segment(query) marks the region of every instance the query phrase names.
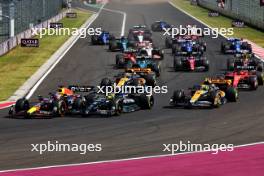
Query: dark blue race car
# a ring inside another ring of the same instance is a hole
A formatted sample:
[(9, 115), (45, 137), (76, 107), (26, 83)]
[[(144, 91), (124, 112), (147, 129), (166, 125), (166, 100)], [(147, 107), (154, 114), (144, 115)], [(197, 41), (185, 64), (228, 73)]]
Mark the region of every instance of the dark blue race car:
[(109, 44), (109, 42), (113, 37), (109, 32), (103, 31), (102, 32), (100, 35), (92, 35), (91, 37), (91, 41), (92, 45), (105, 45)]
[(151, 26), (152, 31), (156, 32), (160, 32), (165, 31), (164, 29), (172, 28), (172, 25), (171, 25), (164, 21), (158, 21), (154, 22)]
[(225, 54), (230, 54), (247, 53), (252, 53), (252, 47), (248, 42), (241, 40), (243, 39), (234, 38), (230, 38), (228, 39), (224, 42), (222, 42), (221, 47), (221, 52)]
[(176, 55), (177, 56), (195, 55), (202, 55), (204, 53), (205, 49), (206, 48), (202, 45), (201, 45), (195, 41), (189, 40), (181, 40), (183, 41), (179, 41), (179, 42), (172, 45), (172, 54)]

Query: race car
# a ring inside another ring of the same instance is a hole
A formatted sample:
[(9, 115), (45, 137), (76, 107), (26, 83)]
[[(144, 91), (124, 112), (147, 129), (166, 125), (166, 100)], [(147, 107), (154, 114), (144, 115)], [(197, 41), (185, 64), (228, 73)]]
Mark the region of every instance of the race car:
[(196, 107), (208, 107), (215, 108), (219, 107), (227, 102), (227, 98), (225, 92), (220, 90), (218, 87), (213, 84), (204, 84), (200, 85), (196, 85), (192, 88), (188, 92), (183, 90), (178, 90), (174, 91), (173, 95), (170, 100), (170, 105), (177, 107), (191, 108)]
[(206, 42), (202, 40), (201, 36), (195, 35), (187, 35), (181, 36), (183, 35), (179, 35), (173, 38), (171, 36), (167, 36), (165, 40), (165, 47), (169, 49), (170, 48), (172, 48), (174, 44), (177, 44), (184, 41), (191, 41), (195, 42), (200, 45), (203, 46), (205, 52), (206, 50)]
[(116, 67), (119, 68), (124, 68), (127, 63), (127, 61), (131, 61), (130, 60), (135, 63), (136, 61), (135, 62), (138, 52), (138, 50), (132, 49), (127, 49), (129, 50), (125, 50), (122, 54), (117, 54), (116, 57)]
[(180, 57), (174, 56), (174, 64), (173, 66), (175, 71), (208, 71), (209, 69), (209, 61), (206, 57), (194, 56)]
[(71, 89), (64, 87), (60, 87), (56, 93), (51, 93), (50, 92), (49, 97), (45, 98), (43, 96), (39, 96), (38, 98), (38, 102), (31, 105), (31, 104), (28, 99), (22, 98), (17, 100), (14, 106), (11, 107), (9, 111), (9, 115), (13, 117), (16, 116), (22, 116), (26, 118), (37, 117), (59, 117), (63, 116), (67, 114), (80, 114), (81, 112), (82, 106), (85, 100), (84, 100), (82, 96), (79, 95), (74, 93)]
[(130, 69), (126, 69), (125, 72), (120, 74), (116, 76), (116, 82), (117, 86), (131, 85), (135, 85), (135, 86), (139, 85), (143, 85), (152, 86), (153, 87), (157, 85), (156, 74), (157, 73), (153, 72), (150, 68), (132, 68)]
[(221, 52), (225, 54), (229, 54), (244, 53), (252, 53), (252, 48), (251, 44), (250, 44), (242, 39), (236, 38), (230, 38), (228, 39), (224, 42), (221, 43)]
[(234, 58), (231, 58), (227, 60), (227, 70), (231, 71), (238, 70), (255, 70), (261, 72), (263, 71), (263, 62), (255, 58), (253, 54), (236, 54)]
[(224, 91), (228, 100), (228, 101), (232, 102), (236, 102), (238, 99), (238, 92), (237, 88), (233, 87), (233, 81), (230, 79), (226, 79), (224, 74), (219, 74), (212, 77), (205, 78), (203, 85), (204, 84), (213, 84), (219, 88), (220, 90)]
[(128, 39), (131, 41), (138, 41), (136, 42), (148, 41), (152, 42), (152, 34), (150, 30), (144, 25), (139, 25), (137, 26), (133, 26), (133, 28), (129, 30)]
[(259, 85), (263, 85), (264, 77), (263, 73), (254, 71), (242, 70), (240, 71), (227, 72), (225, 75), (225, 79), (232, 80), (232, 86), (239, 89), (246, 89), (255, 90), (257, 89)]
[(171, 25), (164, 21), (155, 21), (151, 26), (152, 31), (157, 32), (161, 32), (165, 30), (163, 29), (167, 29), (172, 28), (172, 25)]
[(177, 56), (195, 55), (202, 55), (205, 51), (205, 47), (202, 45), (201, 45), (195, 41), (189, 40), (182, 40), (177, 43), (172, 45), (172, 54), (176, 55)]
[(154, 99), (153, 95), (149, 96), (145, 94), (112, 94), (108, 96), (104, 94), (95, 93), (91, 93), (86, 96), (86, 102), (85, 106), (83, 110), (83, 116), (96, 115), (103, 115), (107, 117), (110, 117), (115, 115), (117, 116), (121, 114), (122, 113), (127, 113), (136, 111), (142, 109), (150, 109), (153, 107), (154, 103)]
[(113, 34), (112, 36), (109, 32), (105, 31), (101, 31), (103, 32), (99, 35), (92, 35), (91, 37), (91, 41), (92, 45), (105, 45), (109, 44), (109, 41), (113, 38)]
[(113, 37), (112, 37), (109, 43), (109, 51), (115, 52), (116, 51), (123, 51), (121, 52), (128, 50), (129, 48), (133, 48), (135, 47), (135, 43), (132, 41), (131, 41), (124, 37), (119, 38)]
[(135, 60), (130, 60), (126, 63), (125, 68), (149, 68), (154, 72), (155, 72), (157, 77), (159, 77), (161, 73), (160, 63), (152, 59), (151, 57), (147, 56), (137, 56)]
[(153, 46), (152, 43), (150, 43), (144, 47), (139, 49), (139, 55), (144, 56), (148, 56), (153, 58), (154, 59), (160, 60), (164, 59), (164, 50), (161, 49)]

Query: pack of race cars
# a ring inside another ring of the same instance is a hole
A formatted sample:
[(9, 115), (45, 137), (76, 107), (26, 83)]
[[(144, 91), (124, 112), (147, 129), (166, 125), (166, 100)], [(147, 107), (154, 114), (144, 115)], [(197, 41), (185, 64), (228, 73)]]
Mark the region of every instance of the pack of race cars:
[[(71, 86), (67, 87), (61, 86), (55, 93), (51, 93), (46, 97), (39, 96), (37, 103), (31, 103), (25, 98), (19, 99), (10, 109), (8, 114), (12, 117), (22, 116), (26, 118), (39, 117), (58, 117), (75, 114), (85, 116), (96, 114), (104, 115), (107, 117), (123, 113), (132, 112), (142, 109), (151, 109), (154, 104), (154, 96), (144, 93), (134, 93), (115, 93), (107, 94), (98, 92), (98, 88), (94, 86)], [(254, 57), (251, 45), (241, 39), (231, 38), (222, 43), (220, 49), (223, 54), (234, 54), (235, 57), (227, 60), (227, 71), (226, 73), (206, 78), (202, 84), (195, 85), (188, 90), (175, 90), (170, 100), (170, 105), (176, 107), (192, 108), (195, 107), (218, 107), (229, 102), (236, 102), (238, 99), (238, 90), (243, 89), (256, 90), (259, 85), (263, 85), (264, 78), (263, 69), (263, 63)], [(125, 70), (113, 78), (105, 78), (101, 80), (100, 87), (103, 88), (116, 86), (121, 87), (131, 86), (142, 87), (150, 86), (154, 88), (157, 84), (157, 80), (161, 73), (161, 69), (160, 65), (164, 57), (164, 50), (155, 46), (152, 39), (152, 32), (161, 32), (166, 28), (170, 28), (173, 26), (164, 21), (156, 21), (151, 26), (151, 30), (142, 25), (135, 26), (129, 30), (127, 37), (123, 37), (118, 38), (104, 30), (99, 36), (91, 36), (91, 41), (92, 45), (108, 45), (110, 52), (119, 51), (116, 55), (115, 62), (116, 68)], [(208, 71), (210, 64), (205, 55), (207, 46), (202, 36), (194, 35), (179, 35), (173, 38), (168, 35), (165, 40), (165, 48), (170, 49), (173, 56), (173, 67), (175, 71)]]

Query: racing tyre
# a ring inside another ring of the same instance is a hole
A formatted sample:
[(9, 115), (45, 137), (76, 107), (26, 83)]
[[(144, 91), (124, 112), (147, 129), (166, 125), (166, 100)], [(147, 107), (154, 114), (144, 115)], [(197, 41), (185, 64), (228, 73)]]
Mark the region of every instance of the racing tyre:
[(228, 87), (226, 91), (226, 97), (228, 101), (232, 102), (236, 102), (238, 99), (238, 93), (237, 89), (236, 89), (233, 87)]
[(262, 72), (257, 72), (256, 75), (257, 75), (258, 85), (263, 85), (264, 81), (264, 73)]
[(171, 38), (166, 37), (165, 42), (165, 47), (168, 49), (172, 47), (172, 42)]
[(151, 65), (150, 68), (151, 68), (153, 72), (155, 72), (157, 77), (159, 77), (161, 72), (161, 69), (159, 65), (155, 64)]
[(118, 45), (116, 40), (111, 40), (109, 44), (109, 50), (113, 52), (117, 50), (118, 49)]
[(146, 85), (154, 87), (157, 85), (156, 80), (154, 75), (149, 75), (151, 74), (147, 75), (143, 78), (146, 80)]
[(85, 103), (82, 98), (78, 98), (74, 101), (73, 105), (73, 109), (80, 112), (82, 111), (83, 107), (85, 104)]
[(120, 68), (124, 66), (125, 62), (125, 60), (122, 54), (118, 54), (117, 56), (116, 54), (116, 64), (117, 68)]
[(98, 38), (100, 38), (96, 35), (92, 35), (91, 37), (91, 41), (92, 45), (97, 45), (98, 43)]
[(227, 70), (229, 71), (233, 71), (235, 68), (235, 63), (233, 59), (228, 59), (227, 62)]
[(250, 89), (253, 90), (257, 90), (258, 86), (258, 81), (257, 77), (249, 77), (249, 81)]
[(183, 102), (185, 98), (185, 95), (183, 90), (177, 90), (175, 91), (174, 92), (172, 98), (173, 103), (176, 105), (177, 105), (177, 103)]
[(178, 52), (177, 48), (178, 50), (177, 46), (179, 45), (175, 44), (172, 44), (172, 54), (174, 54), (176, 53), (177, 50)]
[(182, 68), (182, 63), (181, 58), (175, 57), (174, 58), (174, 70), (176, 71), (180, 71)]
[(24, 98), (17, 100), (15, 106), (15, 112), (17, 113), (22, 111), (26, 111), (30, 108), (29, 101)]
[(262, 64), (264, 63), (258, 63), (257, 66), (257, 71), (262, 72), (263, 72), (264, 65)]
[(139, 98), (139, 106), (143, 109), (151, 109), (153, 107), (154, 103), (154, 98), (151, 94), (151, 96), (147, 96), (146, 94), (141, 94)]
[(54, 117), (63, 117), (66, 113), (67, 109), (67, 105), (66, 105), (65, 101), (61, 100), (54, 102), (53, 110), (52, 112)]
[(101, 81), (100, 86), (103, 87), (112, 86), (112, 81), (108, 78), (103, 78)]
[(205, 58), (202, 60), (202, 64), (204, 67), (204, 71), (206, 71), (204, 72), (209, 71), (209, 60)]

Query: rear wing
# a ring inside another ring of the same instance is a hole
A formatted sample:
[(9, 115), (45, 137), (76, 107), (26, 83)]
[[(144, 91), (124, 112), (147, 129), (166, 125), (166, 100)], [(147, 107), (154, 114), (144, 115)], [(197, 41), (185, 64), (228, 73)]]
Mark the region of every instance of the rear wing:
[(90, 92), (94, 90), (95, 90), (95, 86), (80, 86), (72, 85), (67, 87), (74, 92)]

